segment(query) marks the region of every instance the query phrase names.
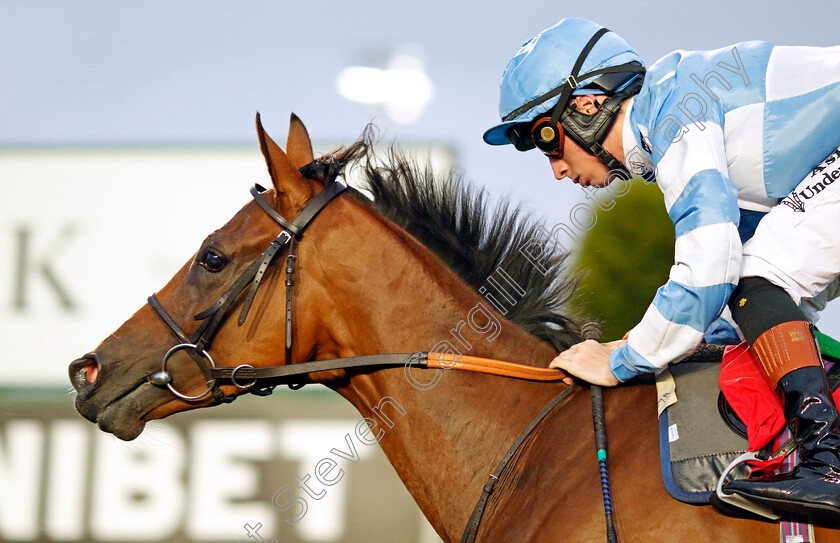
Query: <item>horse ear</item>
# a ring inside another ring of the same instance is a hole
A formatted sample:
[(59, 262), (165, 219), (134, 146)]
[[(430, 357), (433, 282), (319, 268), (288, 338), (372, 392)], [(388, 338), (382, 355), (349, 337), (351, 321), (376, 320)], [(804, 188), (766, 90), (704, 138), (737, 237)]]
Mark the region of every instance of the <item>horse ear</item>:
[(261, 123), (260, 113), (256, 114), (256, 126), (259, 143), (267, 165), (272, 182), (278, 194), (282, 193), (292, 196), (299, 192), (306, 192), (301, 174), (287, 155), (269, 136), (265, 131)]
[(293, 113), (291, 115), (289, 133), (287, 143), (287, 153), (293, 165), (299, 169), (308, 164), (314, 161), (314, 155), (311, 140), (307, 130), (303, 123), (298, 116)]

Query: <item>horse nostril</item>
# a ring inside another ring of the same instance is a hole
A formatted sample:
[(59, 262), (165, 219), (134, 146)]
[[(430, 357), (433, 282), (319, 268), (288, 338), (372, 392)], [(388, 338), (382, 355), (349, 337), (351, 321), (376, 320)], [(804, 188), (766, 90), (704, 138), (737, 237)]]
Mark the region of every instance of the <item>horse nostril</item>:
[(70, 379), (76, 391), (94, 384), (98, 377), (100, 369), (100, 361), (95, 353), (90, 353), (72, 362), (69, 368)]

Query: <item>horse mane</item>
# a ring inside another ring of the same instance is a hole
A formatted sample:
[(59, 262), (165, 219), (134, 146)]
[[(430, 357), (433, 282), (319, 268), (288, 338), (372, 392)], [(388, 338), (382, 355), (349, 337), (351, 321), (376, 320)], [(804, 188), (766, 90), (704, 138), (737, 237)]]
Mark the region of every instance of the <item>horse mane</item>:
[[(572, 294), (577, 280), (564, 269), (569, 254), (547, 241), (544, 225), (527, 216), (519, 206), (512, 207), (509, 201), (503, 200), (491, 209), (486, 191), (468, 182), (457, 171), (435, 172), (428, 163), (422, 165), (391, 145), (383, 157), (373, 150), (374, 130), (369, 126), (357, 142), (321, 157), (317, 161), (322, 179), (327, 183), (333, 182), (349, 168), (360, 168), (363, 188), (372, 195), (372, 199), (351, 188), (347, 192), (405, 230), (438, 256), (476, 292), (486, 292), (488, 278), (500, 267), (526, 292), (504, 315), (507, 319), (561, 352), (581, 340), (578, 324), (560, 312)], [(546, 239), (540, 261), (548, 270), (544, 275), (518, 250), (532, 239)]]

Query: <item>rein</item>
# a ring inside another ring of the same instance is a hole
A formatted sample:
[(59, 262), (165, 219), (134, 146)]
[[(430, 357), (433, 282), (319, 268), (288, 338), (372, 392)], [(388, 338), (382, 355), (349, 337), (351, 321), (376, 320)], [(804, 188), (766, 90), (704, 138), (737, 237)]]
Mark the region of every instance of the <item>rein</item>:
[[(219, 402), (232, 402), (236, 394), (228, 395), (221, 391), (220, 385), (232, 385), (244, 392), (267, 396), (278, 385), (299, 388), (311, 382), (309, 375), (317, 372), (342, 369), (363, 368), (376, 369), (403, 366), (408, 370), (411, 365), (422, 368), (455, 369), (537, 381), (558, 381), (566, 376), (561, 370), (541, 368), (476, 357), (431, 352), (379, 354), (303, 362), (293, 364), (291, 358), (293, 319), (292, 305), (297, 241), (311, 222), (325, 206), (348, 188), (337, 180), (329, 184), (311, 199), (293, 220), (289, 221), (272, 208), (263, 196), (265, 189), (258, 184), (249, 190), (256, 202), (282, 229), (279, 235), (212, 305), (193, 317), (202, 323), (191, 337), (173, 320), (154, 293), (148, 299), (148, 303), (178, 342), (164, 355), (161, 370), (149, 376), (148, 381), (157, 386), (167, 388), (178, 397), (187, 401), (198, 401), (211, 394)], [(287, 244), (289, 248), (286, 261), (285, 353), (283, 365), (255, 369), (251, 364), (241, 364), (235, 367), (217, 367), (208, 351), (216, 334), (230, 312), (247, 290), (237, 321), (240, 327), (244, 324), (255, 296), (268, 268)], [(186, 351), (198, 366), (206, 380), (206, 390), (199, 394), (187, 395), (174, 388), (172, 376), (167, 367), (171, 357), (180, 350)], [(308, 164), (300, 170), (304, 172), (317, 167)]]
[(244, 364), (234, 368), (226, 367), (211, 368), (211, 376), (219, 383), (233, 385), (243, 389), (257, 388), (257, 390), (280, 385), (302, 386), (309, 383), (308, 375), (317, 372), (342, 369), (363, 368), (379, 369), (402, 366), (408, 371), (412, 366), (425, 369), (451, 369), (481, 373), (520, 379), (549, 382), (563, 379), (566, 375), (557, 369), (534, 367), (490, 359), (447, 353), (425, 352), (393, 353), (347, 357), (306, 362), (281, 366), (257, 368)]

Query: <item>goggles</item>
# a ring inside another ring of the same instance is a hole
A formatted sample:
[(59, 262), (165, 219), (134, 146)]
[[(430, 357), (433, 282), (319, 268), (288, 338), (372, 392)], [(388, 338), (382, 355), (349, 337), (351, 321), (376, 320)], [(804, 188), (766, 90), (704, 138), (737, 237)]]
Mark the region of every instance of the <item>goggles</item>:
[(531, 123), (516, 124), (507, 129), (506, 133), (510, 141), (518, 151), (526, 151), (537, 148), (547, 156), (558, 158), (562, 158), (564, 150), (565, 136), (561, 123), (557, 122), (552, 125), (550, 116), (544, 116)]

